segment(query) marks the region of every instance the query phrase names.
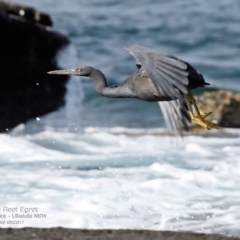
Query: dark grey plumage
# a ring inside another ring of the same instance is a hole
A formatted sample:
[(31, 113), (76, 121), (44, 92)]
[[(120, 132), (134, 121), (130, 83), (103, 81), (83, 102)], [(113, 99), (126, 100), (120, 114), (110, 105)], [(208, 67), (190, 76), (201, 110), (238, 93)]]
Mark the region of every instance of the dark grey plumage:
[(194, 69), (190, 64), (179, 59), (173, 56), (168, 55), (156, 50), (136, 45), (131, 45), (124, 48), (136, 59), (137, 66), (139, 69), (125, 80), (121, 85), (114, 87), (109, 87), (104, 74), (98, 69), (91, 67), (83, 67), (75, 69), (50, 71), (49, 74), (62, 74), (84, 76), (89, 77), (95, 81), (97, 93), (103, 96), (113, 98), (135, 98), (151, 102), (158, 102), (162, 110), (165, 121), (169, 129), (173, 130), (176, 134), (181, 132), (184, 127), (186, 130), (190, 118), (187, 106), (184, 99), (184, 95), (187, 95), (192, 90), (198, 87), (202, 87), (210, 84), (205, 82), (203, 76)]

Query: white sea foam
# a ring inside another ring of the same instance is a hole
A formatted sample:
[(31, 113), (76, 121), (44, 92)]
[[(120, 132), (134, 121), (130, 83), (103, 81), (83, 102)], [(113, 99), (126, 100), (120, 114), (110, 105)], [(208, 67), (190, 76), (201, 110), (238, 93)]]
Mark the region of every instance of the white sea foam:
[(172, 144), (171, 137), (157, 136), (163, 130), (119, 129), (87, 129), (81, 134), (61, 132), (46, 131), (31, 135), (17, 136), (0, 135), (0, 161), (1, 187), (0, 206), (15, 206), (38, 207), (40, 212), (48, 214), (46, 219), (29, 218), (21, 219), (24, 224), (2, 224), (1, 227), (19, 227), (28, 226), (45, 227), (56, 226), (86, 228), (125, 228), (165, 230), (188, 230), (202, 232), (214, 232), (230, 234), (239, 234), (240, 204), (239, 173), (240, 175), (239, 154), (240, 138), (193, 137), (186, 137), (182, 143), (176, 146)]

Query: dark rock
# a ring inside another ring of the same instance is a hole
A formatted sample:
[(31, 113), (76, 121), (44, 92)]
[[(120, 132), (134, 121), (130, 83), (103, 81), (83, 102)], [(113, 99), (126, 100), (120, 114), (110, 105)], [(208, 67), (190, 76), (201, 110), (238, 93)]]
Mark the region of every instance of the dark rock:
[(20, 17), (25, 19), (29, 21), (33, 21), (33, 22), (41, 24), (47, 26), (52, 26), (53, 24), (51, 19), (48, 14), (41, 12), (38, 10), (34, 8), (22, 5), (9, 3), (4, 2), (0, 2), (0, 11)]
[(34, 21), (30, 21), (25, 18), (20, 17), (0, 8), (0, 96), (0, 132), (3, 132), (29, 120), (38, 117), (56, 110), (64, 105), (64, 98), (66, 91), (65, 85), (68, 80), (68, 76), (61, 76), (47, 75), (47, 72), (54, 69), (60, 69), (56, 62), (56, 58), (58, 51), (69, 45), (69, 41), (67, 37), (57, 32)]

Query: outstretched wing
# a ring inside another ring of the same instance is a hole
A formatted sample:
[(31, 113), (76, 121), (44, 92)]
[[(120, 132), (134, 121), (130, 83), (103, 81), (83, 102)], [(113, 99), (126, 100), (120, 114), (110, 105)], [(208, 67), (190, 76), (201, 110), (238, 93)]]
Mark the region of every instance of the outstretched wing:
[(166, 101), (158, 102), (159, 105), (161, 109), (167, 128), (172, 131), (176, 135), (181, 135), (182, 137), (182, 131), (183, 129), (188, 130), (188, 121), (190, 121), (188, 112), (187, 107), (186, 105), (180, 105), (179, 100), (174, 100), (170, 101)]
[(187, 126), (187, 121), (191, 121), (190, 120), (189, 114), (182, 95), (189, 93), (188, 92), (187, 86), (189, 82), (188, 77), (187, 65), (185, 62), (156, 50), (136, 45), (131, 45), (124, 48), (136, 59), (137, 64), (141, 65), (145, 70), (153, 82), (155, 86), (158, 91), (160, 96), (165, 96), (169, 97), (175, 101), (164, 102), (160, 102), (159, 104), (162, 110), (165, 121), (168, 127), (175, 132), (181, 133), (182, 126)]

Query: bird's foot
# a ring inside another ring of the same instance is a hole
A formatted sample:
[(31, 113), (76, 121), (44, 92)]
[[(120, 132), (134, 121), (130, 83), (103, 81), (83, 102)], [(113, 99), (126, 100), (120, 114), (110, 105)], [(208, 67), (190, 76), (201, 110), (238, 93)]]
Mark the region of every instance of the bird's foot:
[(205, 120), (212, 112), (202, 114), (199, 110), (195, 100), (193, 96), (190, 94), (186, 95), (185, 94), (184, 98), (187, 104), (190, 114), (192, 120), (199, 125), (210, 130), (212, 128), (219, 129), (219, 126), (216, 124), (212, 122)]
[(199, 125), (210, 130), (212, 128), (219, 129), (219, 126), (216, 124), (210, 121), (205, 120), (205, 118), (211, 114), (213, 112), (209, 112), (209, 113), (202, 114), (198, 116), (194, 116), (192, 113), (191, 116), (192, 120)]
[(201, 114), (202, 119), (204, 119), (212, 113), (213, 112), (211, 112), (207, 113)]

